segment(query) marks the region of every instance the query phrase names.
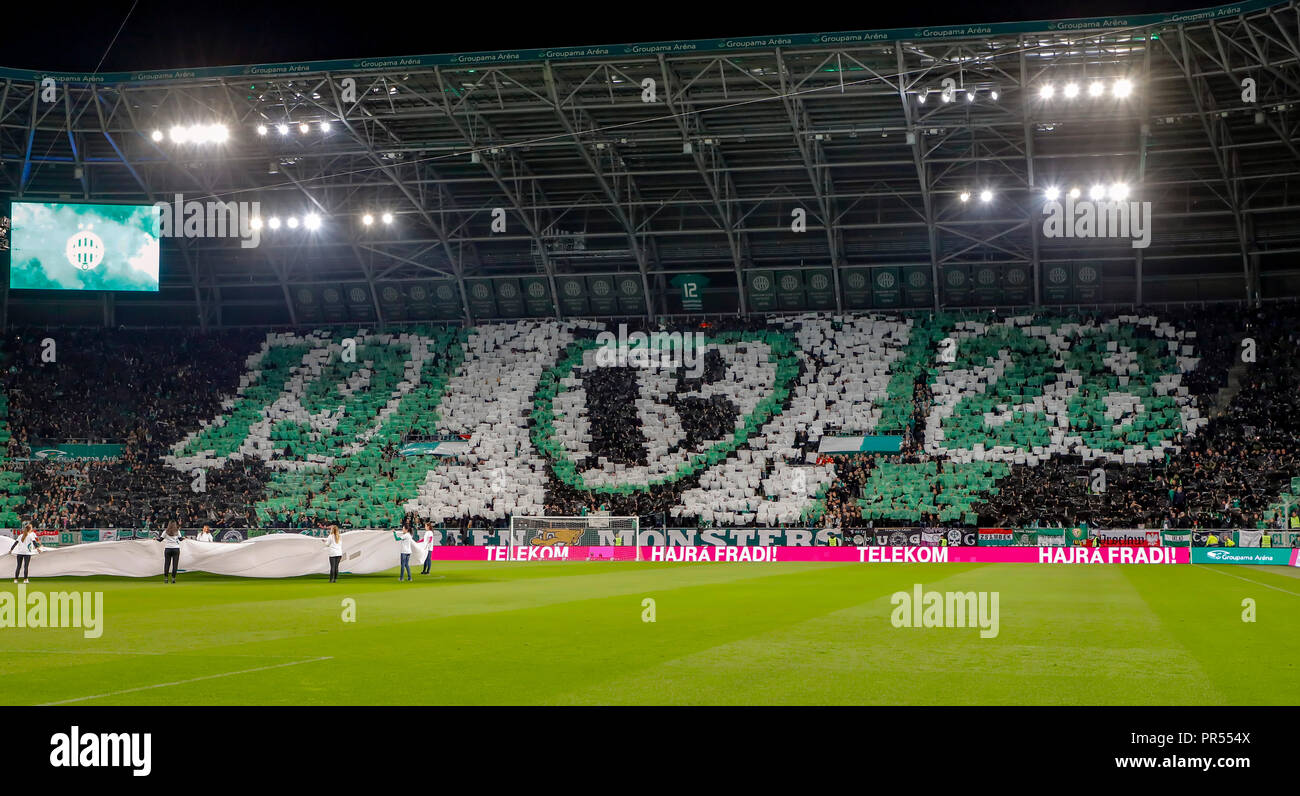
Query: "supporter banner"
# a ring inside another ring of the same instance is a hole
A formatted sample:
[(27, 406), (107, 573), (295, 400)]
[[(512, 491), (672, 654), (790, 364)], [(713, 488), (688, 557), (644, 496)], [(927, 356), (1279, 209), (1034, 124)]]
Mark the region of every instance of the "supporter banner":
[(976, 265), (971, 268), (971, 280), (974, 303), (980, 305), (989, 305), (998, 303), (1002, 300), (1001, 281), (1001, 275), (997, 266), (991, 265)]
[[(433, 317), (440, 319), (457, 319), (462, 317), (463, 313), (459, 288), (456, 282), (449, 280), (438, 280), (430, 284), (431, 290), (425, 291), (426, 295), (431, 292), (433, 304)], [(416, 299), (415, 286), (410, 289), (410, 301), (413, 306)]]
[(597, 315), (614, 315), (619, 313), (618, 301), (615, 284), (611, 276), (587, 276), (587, 294), (591, 312)]
[(44, 446), (37, 446), (32, 455), (34, 459), (85, 460), (110, 460), (120, 458), (122, 454), (124, 445), (118, 444), (72, 444), (64, 443)]
[(298, 321), (318, 321), (322, 316), (319, 294), (315, 287), (303, 285), (294, 289), (294, 304)]
[[(641, 561), (689, 563), (742, 562), (766, 563), (803, 562), (913, 563), (1037, 563), (1060, 564), (1183, 564), (1188, 562), (1188, 550), (1175, 548), (1079, 548), (1057, 547), (1035, 548), (1005, 547), (994, 548), (929, 546), (799, 547), (776, 546), (770, 547), (705, 546), (683, 547), (642, 547), (638, 553)], [(636, 557), (633, 550), (608, 547), (527, 545), (511, 547), (430, 547), (434, 561), (571, 561), (610, 560), (610, 550), (618, 552), (617, 558), (628, 559)]]
[(561, 309), (566, 316), (585, 315), (589, 312), (586, 283), (583, 276), (557, 276), (556, 281)]
[(884, 267), (872, 269), (872, 291), (873, 303), (875, 308), (895, 308), (900, 306), (901, 300), (901, 279), (898, 267)]
[(522, 277), (520, 282), (525, 308), (528, 315), (546, 317), (554, 314), (554, 305), (548, 280), (542, 277)]
[(913, 546), (928, 544), (945, 544), (949, 546), (977, 546), (978, 534), (975, 529), (921, 528), (919, 529), (879, 529), (867, 532), (867, 543), (877, 546), (890, 546), (894, 547)]
[(872, 305), (871, 301), (870, 282), (871, 274), (869, 269), (849, 269), (841, 272), (842, 292), (846, 309), (870, 309)]
[(896, 453), (901, 450), (903, 437), (899, 435), (868, 435), (864, 436), (824, 437), (819, 440), (818, 452), (830, 454), (838, 453), (842, 454), (866, 452), (875, 452)]
[(1157, 530), (1125, 529), (1116, 529), (1100, 530), (1094, 529), (1091, 534), (1100, 540), (1102, 544), (1119, 545), (1145, 545), (1158, 546), (1161, 541), (1161, 532)]
[(503, 278), (491, 281), (495, 288), (496, 306), (498, 311), (501, 316), (513, 318), (525, 316), (525, 303), (519, 280), (514, 278)]
[(326, 322), (343, 322), (346, 318), (347, 313), (343, 301), (343, 292), (341, 287), (337, 285), (327, 285), (321, 288), (320, 294), (322, 310), (321, 315)]
[(1064, 303), (1070, 301), (1072, 297), (1071, 284), (1071, 267), (1067, 264), (1059, 263), (1045, 265), (1043, 276), (1044, 281), (1043, 292), (1043, 298), (1045, 302), (1056, 303)]
[(481, 319), (498, 317), (496, 296), (491, 279), (465, 279), (469, 310), (474, 318)]
[(615, 283), (619, 309), (622, 314), (644, 314), (646, 310), (642, 281), (639, 274), (620, 274), (615, 277)]
[(1016, 542), (1015, 533), (1009, 529), (981, 528), (978, 532), (978, 546), (1010, 546)]
[(933, 299), (930, 266), (910, 266), (901, 268), (900, 278), (903, 289), (904, 305), (912, 307), (928, 307), (933, 305)]
[(970, 295), (970, 273), (968, 267), (963, 265), (950, 265), (944, 267), (941, 273), (943, 284), (943, 296), (945, 304), (956, 305), (961, 305), (969, 303)]
[(1012, 264), (1005, 267), (1002, 276), (1002, 300), (1007, 303), (1016, 304), (1024, 304), (1032, 302), (1032, 292), (1033, 286), (1032, 275), (1026, 266)]
[(1102, 265), (1098, 262), (1089, 262), (1087, 263), (1075, 263), (1072, 269), (1074, 296), (1075, 300), (1088, 303), (1100, 301), (1102, 296), (1101, 279)]
[(382, 312), (386, 321), (401, 320), (407, 319), (406, 297), (399, 285), (385, 284), (377, 287)]
[(805, 282), (805, 294), (808, 308), (814, 310), (834, 310), (836, 305), (834, 275), (830, 269), (816, 269), (807, 272)]
[(369, 287), (366, 283), (357, 282), (344, 285), (347, 307), (350, 319), (354, 321), (369, 322), (375, 320), (375, 310)]
[[(1208, 531), (1191, 531), (1191, 543), (1193, 547), (1199, 547), (1236, 546), (1237, 542), (1235, 532), (1226, 530), (1212, 530)], [(1216, 537), (1213, 543), (1209, 540), (1211, 536)]]
[(402, 456), (434, 455), (441, 456), (450, 456), (468, 453), (470, 448), (470, 442), (466, 440), (453, 440), (449, 441), (419, 442), (403, 445), (399, 452)]
[(785, 270), (776, 272), (777, 290), (777, 303), (779, 308), (787, 310), (794, 310), (805, 309), (805, 296), (803, 278), (801, 272), (792, 270)]
[(776, 281), (775, 272), (768, 270), (752, 270), (745, 273), (745, 282), (747, 289), (748, 308), (752, 311), (763, 312), (774, 310), (776, 306)]
[(1190, 547), (1191, 543), (1192, 535), (1190, 531), (1164, 531), (1161, 535), (1161, 542), (1163, 546), (1184, 547)]
[(1190, 548), (1191, 563), (1209, 564), (1288, 565), (1292, 563), (1295, 551), (1288, 549), (1260, 548), (1247, 549), (1211, 548)]
[(670, 284), (677, 288), (683, 312), (698, 312), (704, 310), (704, 293), (711, 281), (709, 277), (698, 274), (680, 274), (669, 280)]

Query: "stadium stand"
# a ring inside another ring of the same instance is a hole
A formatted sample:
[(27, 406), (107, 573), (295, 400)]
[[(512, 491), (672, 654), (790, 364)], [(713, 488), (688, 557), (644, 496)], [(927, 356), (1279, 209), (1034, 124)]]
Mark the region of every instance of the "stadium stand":
[[(601, 322), (532, 320), (480, 326), (413, 328), (401, 331), (232, 331), (201, 335), (135, 331), (57, 332), (59, 363), (41, 363), (38, 330), (9, 336), (0, 407), (0, 517), (8, 528), (28, 520), (43, 528), (154, 527), (169, 519), (234, 528), (369, 527), (502, 525), (512, 514), (576, 514), (603, 509), (641, 517), (647, 525), (822, 527), (982, 525), (996, 527), (1089, 523), (1095, 527), (1270, 527), (1284, 522), (1296, 499), (1300, 429), (1292, 312), (1277, 308), (1246, 314), (1230, 309), (1181, 314), (899, 315), (806, 315), (632, 328), (700, 336), (699, 359), (657, 368), (601, 364)], [(822, 437), (897, 434), (903, 441), (899, 452), (818, 455)], [(44, 459), (31, 455), (42, 446), (81, 440), (121, 444), (120, 456), (103, 460)], [(402, 455), (409, 439), (466, 439), (451, 455)], [(1243, 368), (1236, 353), (1247, 336), (1259, 349), (1259, 364)], [(1097, 469), (1105, 472), (1106, 491), (1092, 489)]]

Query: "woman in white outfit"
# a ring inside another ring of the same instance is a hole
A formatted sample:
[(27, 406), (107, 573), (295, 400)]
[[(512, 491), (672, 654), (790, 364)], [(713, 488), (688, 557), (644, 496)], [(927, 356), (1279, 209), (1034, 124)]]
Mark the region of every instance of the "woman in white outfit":
[(204, 542), (214, 542), (213, 535), (209, 526), (204, 525), (197, 537), (197, 541)]
[(337, 525), (331, 525), (324, 541), (329, 558), (330, 568), (330, 577), (329, 582), (333, 583), (337, 582), (339, 567), (342, 555), (341, 537), (339, 533), (339, 529)]
[(423, 564), (422, 575), (426, 575), (430, 574), (431, 566), (431, 560), (433, 544), (433, 530), (425, 530), (422, 538), (422, 542), (426, 547), (426, 556)]
[(10, 549), (11, 554), (17, 551), (15, 555), (17, 563), (13, 582), (17, 583), (20, 576), (25, 584), (29, 582), (28, 573), (31, 557), (39, 550), (44, 548), (39, 543), (39, 538), (30, 523), (25, 525), (22, 531), (16, 539)]

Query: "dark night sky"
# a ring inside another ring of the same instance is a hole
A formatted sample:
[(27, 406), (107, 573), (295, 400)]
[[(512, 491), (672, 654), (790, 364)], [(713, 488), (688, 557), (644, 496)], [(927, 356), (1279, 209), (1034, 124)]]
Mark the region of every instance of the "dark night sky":
[[(100, 71), (125, 71), (303, 60), (427, 54), (506, 48), (522, 48), (700, 38), (1100, 16), (1185, 10), (1216, 5), (1215, 0), (1072, 0), (1059, 3), (1029, 2), (891, 4), (849, 3), (810, 4), (807, 16), (792, 15), (788, 4), (722, 2), (717, 7), (732, 11), (703, 12), (704, 4), (667, 2), (662, 5), (578, 0), (533, 3), (528, 0), (485, 1), (464, 3), (356, 2), (334, 5), (318, 2), (248, 2), (244, 0), (187, 1), (139, 0)], [(131, 0), (76, 1), (67, 3), (5, 3), (0, 15), (0, 66), (59, 71), (92, 71), (132, 6)], [(765, 14), (740, 9), (767, 7)]]

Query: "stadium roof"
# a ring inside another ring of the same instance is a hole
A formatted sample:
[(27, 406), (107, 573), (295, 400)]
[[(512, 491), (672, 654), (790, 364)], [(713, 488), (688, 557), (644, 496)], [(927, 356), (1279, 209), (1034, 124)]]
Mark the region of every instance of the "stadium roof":
[[(264, 229), (255, 248), (234, 239), (170, 239), (165, 243), (161, 294), (144, 296), (5, 292), (5, 323), (240, 324), (303, 322), (298, 287), (360, 289), (378, 322), (400, 320), (384, 289), (455, 283), (463, 315), (475, 318), (466, 288), (478, 279), (541, 278), (556, 297), (566, 276), (631, 275), (642, 285), (640, 316), (681, 311), (671, 279), (685, 273), (708, 276), (709, 310), (755, 311), (751, 280), (782, 271), (830, 278), (830, 309), (860, 306), (848, 293), (861, 273), (926, 274), (924, 307), (982, 304), (976, 293), (945, 292), (991, 265), (1000, 280), (1031, 279), (1028, 299), (996, 293), (988, 304), (1049, 302), (1047, 274), (1088, 267), (1102, 278), (1087, 303), (1121, 304), (1293, 297), (1299, 295), (1300, 198), (1300, 7), (1257, 1), (1194, 12), (1136, 17), (958, 26), (88, 75), (0, 69), (0, 193), (28, 201), (257, 201), (262, 217), (321, 215), (320, 230)], [(1151, 210), (1149, 247), (1125, 238), (1053, 238), (1043, 232), (1045, 192), (1120, 185)], [(225, 143), (174, 143), (172, 127), (218, 123), (230, 132)]]

